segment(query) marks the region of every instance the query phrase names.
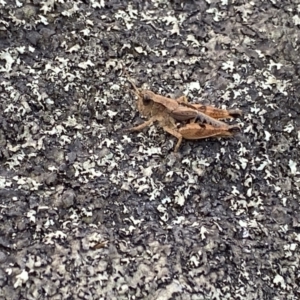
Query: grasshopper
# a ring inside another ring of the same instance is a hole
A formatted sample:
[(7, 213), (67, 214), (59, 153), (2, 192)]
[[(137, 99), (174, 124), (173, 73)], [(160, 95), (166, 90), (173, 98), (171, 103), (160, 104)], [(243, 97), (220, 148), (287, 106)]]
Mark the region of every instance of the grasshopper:
[[(132, 85), (134, 90), (132, 91), (137, 97), (137, 108), (142, 115), (148, 118), (148, 120), (137, 126), (127, 129), (130, 131), (139, 131), (151, 125), (157, 121), (164, 130), (178, 139), (178, 140), (173, 152), (177, 152), (181, 144), (183, 138), (192, 140), (213, 137), (229, 137), (240, 131), (239, 125), (229, 125), (217, 119), (222, 119), (236, 117), (243, 113), (239, 110), (225, 110), (216, 108), (211, 106), (207, 106), (200, 104), (190, 104), (185, 96), (175, 99), (169, 98), (156, 94), (149, 90), (138, 89), (134, 83), (130, 79), (127, 71), (123, 68), (128, 80)], [(182, 122), (178, 128), (176, 121)], [(191, 123), (185, 123), (189, 121)]]

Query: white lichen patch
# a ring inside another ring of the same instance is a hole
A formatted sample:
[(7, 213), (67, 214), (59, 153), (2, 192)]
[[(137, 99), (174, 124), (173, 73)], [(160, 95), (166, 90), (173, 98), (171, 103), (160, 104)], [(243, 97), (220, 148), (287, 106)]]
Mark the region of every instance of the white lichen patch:
[(87, 61), (80, 62), (78, 65), (78, 67), (82, 69), (86, 69), (90, 67), (94, 67), (95, 65), (91, 60), (87, 60)]
[(173, 16), (168, 13), (167, 14), (167, 15), (161, 18), (161, 21), (165, 22), (168, 25), (173, 25), (172, 29), (170, 30), (169, 30), (171, 34), (175, 34), (180, 35), (180, 23), (184, 20), (179, 20), (175, 17), (177, 16)]
[(226, 71), (233, 72), (235, 68), (234, 66), (234, 62), (232, 61), (227, 61), (226, 63), (225, 61), (222, 65), (222, 69)]
[(17, 288), (21, 286), (28, 281), (29, 277), (28, 272), (25, 270), (23, 270), (20, 274), (16, 276), (16, 280), (14, 284), (14, 288)]
[(223, 17), (223, 12), (218, 11), (218, 9), (216, 8), (211, 8), (205, 11), (208, 12), (206, 13), (212, 14), (214, 15), (213, 20), (217, 22), (221, 21)]
[(297, 173), (297, 163), (291, 159), (289, 161), (289, 167), (292, 175), (296, 175)]
[(174, 200), (175, 204), (178, 204), (179, 206), (183, 206), (186, 200), (184, 196), (181, 192), (177, 190), (174, 194), (175, 198)]
[(0, 68), (0, 72), (10, 73), (9, 72), (11, 71), (13, 63), (14, 63), (16, 58), (13, 57), (10, 52), (6, 51), (2, 51), (0, 54), (0, 60), (4, 60), (5, 62), (5, 66), (3, 67), (2, 65)]
[(279, 285), (282, 286), (280, 287), (284, 289), (286, 288), (286, 284), (284, 279), (280, 274), (276, 274), (276, 275), (273, 280), (273, 282), (275, 285)]

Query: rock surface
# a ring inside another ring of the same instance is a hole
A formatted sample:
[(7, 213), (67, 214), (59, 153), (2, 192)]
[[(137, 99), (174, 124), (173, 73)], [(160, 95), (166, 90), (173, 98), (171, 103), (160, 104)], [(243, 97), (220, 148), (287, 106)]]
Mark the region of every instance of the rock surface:
[[(300, 6), (297, 1), (226, 1), (134, 0), (22, 1), (0, 0), (0, 187), (0, 299), (254, 299), (299, 299), (300, 185), (300, 133), (299, 74)], [(171, 153), (176, 140), (156, 126), (137, 134), (122, 131), (141, 122), (125, 76), (122, 72), (122, 62), (138, 86), (147, 86), (157, 93), (172, 96), (187, 95), (191, 101), (209, 103), (219, 107), (241, 108), (245, 115), (239, 120), (243, 133), (235, 139), (223, 140), (184, 141), (178, 156)]]

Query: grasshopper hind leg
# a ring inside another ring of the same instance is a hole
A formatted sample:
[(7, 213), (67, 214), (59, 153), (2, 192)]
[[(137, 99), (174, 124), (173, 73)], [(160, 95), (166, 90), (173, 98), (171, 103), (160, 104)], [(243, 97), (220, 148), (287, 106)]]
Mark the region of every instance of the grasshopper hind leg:
[(177, 152), (182, 142), (183, 137), (182, 136), (179, 132), (174, 129), (167, 126), (163, 126), (163, 128), (164, 130), (178, 139), (177, 143), (174, 149), (174, 152)]
[(212, 118), (217, 119), (237, 118), (241, 116), (242, 116), (242, 111), (238, 109), (230, 109), (228, 110), (224, 109), (220, 109), (212, 106), (199, 104), (194, 104), (194, 107), (200, 112), (205, 114)]

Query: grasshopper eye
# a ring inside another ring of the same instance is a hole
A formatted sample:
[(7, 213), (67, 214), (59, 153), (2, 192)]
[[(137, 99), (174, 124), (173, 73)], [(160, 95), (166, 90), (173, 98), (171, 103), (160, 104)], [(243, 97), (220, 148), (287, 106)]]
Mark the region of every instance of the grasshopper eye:
[(143, 96), (143, 104), (145, 105), (149, 105), (150, 104), (152, 100), (150, 96), (146, 94), (144, 95)]

